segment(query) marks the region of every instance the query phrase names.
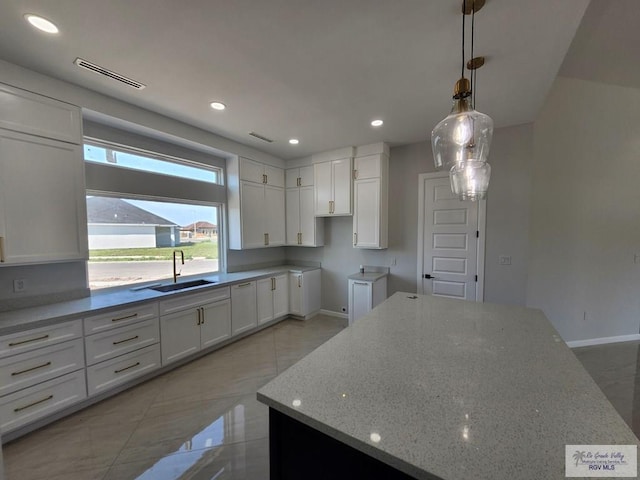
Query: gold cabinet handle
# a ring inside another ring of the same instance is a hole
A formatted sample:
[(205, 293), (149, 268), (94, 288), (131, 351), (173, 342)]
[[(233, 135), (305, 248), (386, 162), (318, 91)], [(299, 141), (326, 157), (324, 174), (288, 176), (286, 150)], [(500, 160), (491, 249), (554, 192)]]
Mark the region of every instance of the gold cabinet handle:
[(48, 334), (35, 338), (17, 342), (13, 342), (8, 344), (10, 348), (11, 347), (20, 345), (37, 341), (42, 340), (49, 338)]
[(298, 177), (297, 180), (297, 186), (301, 186), (301, 177)]
[(199, 307), (201, 308), (199, 310), (202, 312), (201, 316), (202, 320), (201, 319), (201, 324), (202, 326), (205, 322), (205, 312), (203, 307)]
[(251, 285), (251, 282), (245, 282), (247, 283), (240, 284), (239, 283), (238, 288), (245, 287)]
[(267, 175), (264, 174), (262, 175), (263, 179), (262, 183), (265, 184), (267, 183)]
[(264, 233), (264, 245), (268, 245), (268, 234), (266, 233)]
[(271, 289), (272, 291), (276, 289), (276, 279), (272, 277), (271, 280), (272, 287)]
[(197, 308), (197, 325), (201, 325), (201, 312), (200, 308)]
[(0, 263), (4, 263), (5, 261), (5, 240), (4, 236), (0, 236)]
[(111, 342), (114, 344), (112, 345), (117, 345), (123, 343), (138, 339), (140, 335), (136, 335), (136, 336), (128, 338), (123, 340)]
[(20, 407), (14, 409), (14, 412), (18, 412), (29, 408), (39, 404), (43, 403), (52, 399), (53, 399), (53, 395), (49, 395), (49, 396), (45, 398), (32, 403), (24, 406)]
[(15, 376), (30, 372), (38, 369), (46, 367), (51, 365), (53, 363), (50, 361), (45, 363), (31, 368), (16, 372), (11, 373), (11, 376)]
[(299, 246), (301, 243), (301, 233), (298, 233), (297, 236), (297, 242)]
[(370, 284), (363, 282), (354, 282), (355, 286), (356, 285), (368, 286)]
[(301, 283), (302, 277), (302, 275), (298, 275), (298, 287), (300, 288), (302, 287)]
[(357, 233), (354, 233), (354, 246), (357, 245)]
[(129, 319), (134, 318), (138, 316), (138, 313), (133, 313), (135, 314), (127, 315), (122, 317), (114, 318), (111, 319), (112, 322), (116, 322)]
[(358, 176), (357, 172), (358, 171), (354, 169), (353, 172), (353, 179), (356, 180)]
[(121, 369), (115, 370), (114, 373), (120, 373), (124, 371), (128, 370), (132, 368), (134, 368), (140, 365), (140, 362), (136, 362), (136, 363), (127, 367), (125, 367)]

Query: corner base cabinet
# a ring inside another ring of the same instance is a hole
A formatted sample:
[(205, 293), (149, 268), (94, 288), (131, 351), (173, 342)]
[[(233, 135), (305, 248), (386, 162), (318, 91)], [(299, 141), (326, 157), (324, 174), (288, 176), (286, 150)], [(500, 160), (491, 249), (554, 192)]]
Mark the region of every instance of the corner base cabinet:
[(383, 301), (387, 298), (387, 276), (381, 276), (380, 278), (372, 279), (365, 277), (361, 279), (356, 279), (350, 278), (348, 283), (349, 287), (349, 326), (361, 317), (365, 315)]

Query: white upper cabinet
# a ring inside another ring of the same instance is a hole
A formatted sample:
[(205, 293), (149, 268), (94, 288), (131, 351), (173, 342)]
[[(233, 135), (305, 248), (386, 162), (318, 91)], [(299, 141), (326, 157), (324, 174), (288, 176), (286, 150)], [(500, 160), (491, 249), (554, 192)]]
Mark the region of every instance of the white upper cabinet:
[(315, 247), (324, 245), (324, 220), (316, 217), (314, 207), (313, 166), (308, 166), (286, 170), (286, 245), (305, 246)]
[(11, 265), (76, 260), (88, 259), (84, 169), (82, 146), (0, 129), (0, 265)]
[(6, 85), (0, 83), (0, 128), (77, 144), (82, 144), (81, 113), (78, 107), (60, 101)]
[(256, 183), (264, 184), (284, 188), (284, 171), (283, 169), (263, 164), (241, 157), (239, 158), (240, 180), (244, 180)]
[(235, 250), (281, 246), (285, 244), (285, 198), (284, 187), (285, 183), (284, 170), (240, 157), (227, 160), (227, 176), (229, 236), (229, 248)]
[(354, 179), (354, 207), (353, 230), (353, 244), (354, 248), (379, 249), (388, 248), (388, 157), (386, 153), (381, 153), (355, 158), (353, 175)]
[(352, 215), (352, 158), (346, 158), (313, 164), (314, 165), (315, 216)]
[(14, 265), (88, 259), (84, 167), (82, 148), (82, 131), (79, 108), (53, 99), (15, 88), (0, 84), (0, 265)]

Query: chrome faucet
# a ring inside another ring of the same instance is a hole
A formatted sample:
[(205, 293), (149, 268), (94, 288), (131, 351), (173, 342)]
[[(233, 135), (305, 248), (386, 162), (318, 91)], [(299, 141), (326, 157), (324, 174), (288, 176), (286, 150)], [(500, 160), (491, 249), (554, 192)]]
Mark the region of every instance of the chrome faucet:
[(177, 283), (177, 277), (181, 275), (181, 273), (177, 271), (176, 264), (176, 253), (180, 253), (181, 258), (181, 262), (184, 266), (184, 252), (181, 250), (174, 250), (173, 253), (173, 279), (174, 283)]

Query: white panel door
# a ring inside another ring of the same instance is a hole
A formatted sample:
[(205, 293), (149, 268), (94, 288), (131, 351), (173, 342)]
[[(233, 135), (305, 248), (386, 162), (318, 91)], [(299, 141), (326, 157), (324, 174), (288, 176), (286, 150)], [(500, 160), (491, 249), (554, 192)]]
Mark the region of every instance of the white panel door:
[(231, 294), (232, 306), (231, 310), (232, 316), (232, 335), (236, 335), (257, 326), (256, 291), (256, 282), (245, 282), (231, 287)]
[(242, 209), (242, 248), (255, 248), (264, 247), (266, 242), (264, 224), (265, 220), (264, 216), (265, 208), (264, 194), (265, 189), (264, 185), (246, 181), (242, 181), (240, 185), (240, 189)]
[(422, 256), (423, 262), (421, 284), (423, 293), (468, 300), (482, 300), (479, 294), (477, 278), (478, 272), (478, 206), (479, 202), (461, 201), (451, 192), (449, 177), (424, 178), (424, 204), (421, 209), (423, 216), (420, 222), (423, 229)]
[(284, 188), (285, 186), (285, 174), (283, 169), (275, 167), (268, 165), (264, 165), (264, 170), (266, 177), (266, 184), (277, 187)]
[(325, 162), (314, 164), (314, 183), (315, 205), (315, 215), (322, 216), (326, 216), (330, 215), (330, 203), (333, 199), (332, 186), (332, 162)]
[(353, 228), (354, 236), (353, 241), (354, 247), (365, 248), (380, 248), (380, 178), (371, 178), (373, 179), (360, 180), (354, 181), (354, 215)]
[(87, 259), (86, 211), (82, 146), (69, 144), (14, 132), (0, 132), (0, 242), (0, 261), (10, 264), (32, 263), (65, 260)]
[(300, 169), (298, 168), (293, 168), (285, 170), (285, 188), (289, 189), (290, 188), (295, 188), (299, 186), (298, 181)]
[(264, 186), (264, 210), (265, 214), (264, 219), (264, 230), (268, 235), (268, 246), (280, 246), (285, 244), (285, 193), (283, 188), (268, 186)]
[(208, 304), (201, 308), (202, 313), (200, 329), (201, 347), (203, 349), (227, 339), (231, 337), (231, 300), (228, 299), (217, 302)]
[(332, 162), (333, 178), (333, 193), (334, 207), (333, 214), (338, 215), (352, 215), (352, 162), (350, 158), (348, 159), (336, 160)]
[(285, 274), (274, 277), (273, 303), (273, 317), (278, 318), (286, 315), (289, 311), (289, 303), (288, 274)]
[(349, 295), (349, 323), (350, 325), (361, 317), (367, 314), (372, 309), (372, 283), (349, 280), (349, 286), (350, 290)]
[(273, 299), (273, 278), (268, 278), (257, 280), (257, 311), (258, 325), (272, 320), (274, 318)]
[(240, 162), (240, 180), (244, 180), (249, 181), (255, 183), (263, 184), (265, 179), (263, 175), (264, 175), (264, 167), (262, 164), (240, 157), (239, 164)]
[(195, 353), (200, 350), (200, 336), (199, 315), (197, 309), (190, 309), (185, 311), (160, 317), (162, 365), (164, 365)]
[(314, 186), (314, 169), (312, 165), (309, 166), (300, 167), (299, 172), (300, 182), (299, 186), (303, 187), (308, 186)]
[(307, 186), (299, 188), (299, 210), (301, 241), (301, 245), (308, 246), (320, 246), (324, 245), (324, 230), (321, 223), (325, 221), (314, 216), (314, 186)]
[(289, 313), (296, 315), (302, 315), (302, 273), (289, 273)]
[[(299, 233), (301, 232), (300, 217), (300, 189), (296, 188), (286, 189), (286, 203), (285, 207), (286, 213), (286, 245), (299, 245)], [(313, 212), (311, 212), (313, 220)]]

